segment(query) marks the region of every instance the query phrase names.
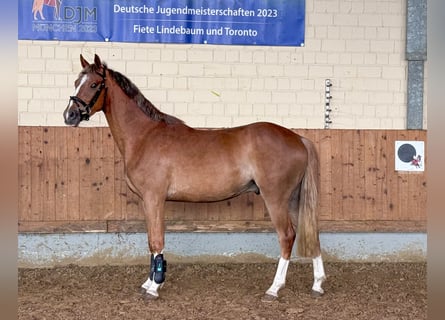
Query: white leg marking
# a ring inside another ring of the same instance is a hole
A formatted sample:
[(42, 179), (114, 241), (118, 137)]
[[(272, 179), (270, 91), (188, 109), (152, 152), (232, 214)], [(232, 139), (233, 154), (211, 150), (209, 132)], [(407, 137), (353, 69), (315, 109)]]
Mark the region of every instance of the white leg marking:
[(289, 263), (289, 260), (283, 259), (285, 258), (280, 257), (280, 258), (276, 272), (273, 283), (270, 288), (266, 291), (266, 294), (271, 296), (278, 297), (278, 291), (285, 286), (285, 282)]
[(326, 278), (322, 259), (321, 255), (313, 259), (314, 280), (312, 290), (322, 294), (324, 293), (324, 291), (321, 286), (323, 282)]

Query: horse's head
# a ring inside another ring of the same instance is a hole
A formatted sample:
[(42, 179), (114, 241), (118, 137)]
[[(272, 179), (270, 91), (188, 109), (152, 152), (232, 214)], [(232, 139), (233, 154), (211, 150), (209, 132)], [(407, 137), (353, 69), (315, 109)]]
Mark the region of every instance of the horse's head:
[(83, 120), (89, 120), (89, 117), (102, 109), (105, 101), (106, 91), (105, 83), (106, 79), (106, 66), (102, 64), (100, 58), (95, 54), (94, 63), (90, 65), (80, 54), (80, 61), (83, 69), (74, 83), (75, 89), (74, 95), (70, 97), (68, 105), (63, 114), (66, 125), (77, 126)]

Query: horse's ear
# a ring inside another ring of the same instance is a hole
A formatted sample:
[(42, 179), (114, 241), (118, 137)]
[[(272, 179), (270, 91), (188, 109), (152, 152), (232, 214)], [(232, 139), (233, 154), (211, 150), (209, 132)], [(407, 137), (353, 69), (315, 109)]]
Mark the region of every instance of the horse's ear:
[(95, 53), (94, 62), (95, 64), (99, 69), (102, 65), (101, 61), (98, 55), (96, 54)]
[(81, 55), (83, 54), (80, 54), (80, 60), (82, 68), (84, 68), (89, 65), (88, 61), (84, 59), (85, 58)]

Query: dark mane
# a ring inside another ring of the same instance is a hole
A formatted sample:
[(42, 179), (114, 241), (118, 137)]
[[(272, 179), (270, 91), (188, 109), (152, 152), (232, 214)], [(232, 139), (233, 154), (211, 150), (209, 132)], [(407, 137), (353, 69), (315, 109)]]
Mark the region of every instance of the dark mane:
[[(169, 124), (185, 123), (183, 121), (173, 116), (166, 114), (162, 112), (158, 109), (147, 99), (144, 96), (132, 81), (122, 74), (121, 73), (108, 68), (107, 69), (111, 78), (115, 81), (128, 97), (134, 100), (139, 108), (150, 118), (155, 121), (160, 121)], [(107, 64), (104, 64), (105, 69)]]

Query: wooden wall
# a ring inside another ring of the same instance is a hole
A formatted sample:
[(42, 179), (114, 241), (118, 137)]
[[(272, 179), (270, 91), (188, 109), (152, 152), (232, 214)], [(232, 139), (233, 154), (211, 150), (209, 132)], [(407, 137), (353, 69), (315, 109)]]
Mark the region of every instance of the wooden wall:
[[(19, 232), (74, 232), (97, 231), (107, 232), (126, 231), (145, 231), (141, 203), (125, 184), (122, 159), (107, 128), (33, 127), (20, 126), (18, 130), (19, 150)], [(409, 130), (294, 130), (315, 142), (319, 149), (321, 164), (321, 185), (320, 224), (322, 231), (426, 231), (426, 172), (416, 173), (399, 173), (394, 170), (394, 140), (426, 140), (426, 131)], [(166, 209), (167, 231), (273, 231), (263, 200), (254, 194), (246, 194), (234, 199), (213, 203), (194, 203), (168, 202)]]

